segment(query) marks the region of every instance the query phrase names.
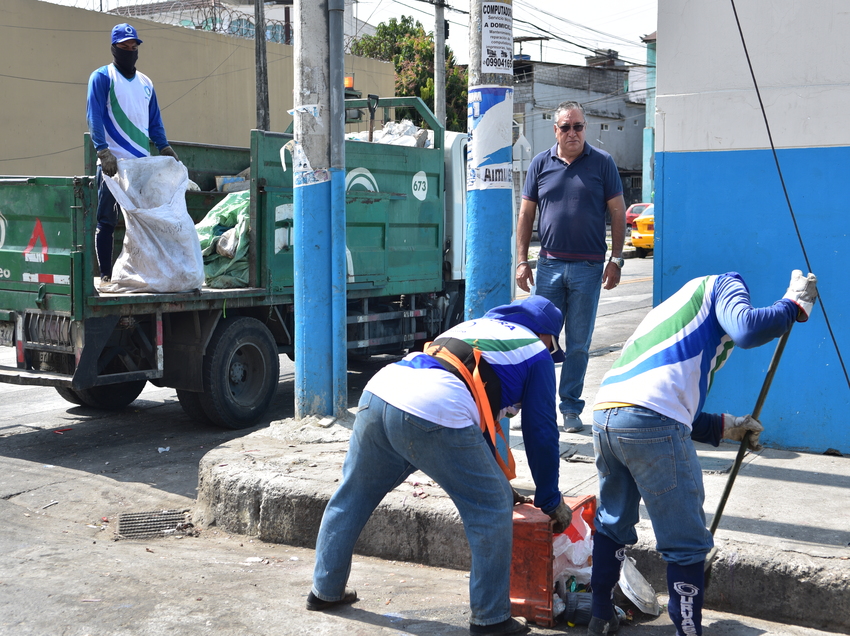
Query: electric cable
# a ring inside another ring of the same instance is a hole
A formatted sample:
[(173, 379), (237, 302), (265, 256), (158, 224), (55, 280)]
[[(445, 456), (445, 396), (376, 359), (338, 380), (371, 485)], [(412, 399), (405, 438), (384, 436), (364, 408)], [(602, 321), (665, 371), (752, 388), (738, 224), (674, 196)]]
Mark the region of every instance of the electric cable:
[[(812, 271), (811, 266), (786, 185), (774, 143), (765, 107), (760, 92), (759, 86), (753, 68), (735, 3), (735, 0), (730, 0), (744, 51), (765, 125), (771, 149), (782, 188), (789, 210), (808, 271)], [(829, 320), (826, 307), (819, 291), (819, 298), (825, 322), (832, 341), (847, 384), (850, 389), (850, 378)]]

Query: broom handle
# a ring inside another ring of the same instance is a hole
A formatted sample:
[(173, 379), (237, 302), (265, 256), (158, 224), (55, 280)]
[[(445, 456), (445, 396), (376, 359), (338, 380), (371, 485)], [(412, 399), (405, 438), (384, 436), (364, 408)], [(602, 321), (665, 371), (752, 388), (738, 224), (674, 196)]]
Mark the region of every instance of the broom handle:
[[(710, 531), (713, 536), (717, 528), (730, 493), (748, 447), (751, 431), (746, 431), (738, 450), (737, 455), (710, 527)], [(752, 413), (752, 418), (758, 420), (764, 403), (791, 330), (790, 329), (780, 337), (773, 355), (759, 395)]]

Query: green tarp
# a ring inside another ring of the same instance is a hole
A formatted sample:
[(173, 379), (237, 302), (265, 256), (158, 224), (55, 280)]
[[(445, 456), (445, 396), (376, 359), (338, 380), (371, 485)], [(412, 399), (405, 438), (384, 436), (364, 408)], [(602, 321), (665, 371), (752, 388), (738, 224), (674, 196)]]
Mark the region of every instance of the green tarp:
[[(247, 254), (249, 247), (250, 190), (230, 194), (208, 212), (205, 218), (196, 225), (203, 256), (206, 287), (213, 288), (228, 288), (247, 287), (249, 283)], [(217, 252), (217, 246), (223, 234), (234, 227), (237, 241), (232, 259)]]

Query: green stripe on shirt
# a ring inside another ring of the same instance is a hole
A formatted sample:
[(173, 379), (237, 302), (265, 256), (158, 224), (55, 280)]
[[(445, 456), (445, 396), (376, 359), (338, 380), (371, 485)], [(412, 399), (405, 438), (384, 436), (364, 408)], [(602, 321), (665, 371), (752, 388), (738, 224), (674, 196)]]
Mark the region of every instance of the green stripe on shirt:
[(709, 277), (705, 277), (694, 291), (690, 299), (674, 314), (634, 341), (614, 364), (611, 369), (627, 366), (650, 350), (679, 332), (683, 326), (688, 324), (700, 313)]
[(141, 148), (145, 150), (149, 149), (149, 137), (135, 125), (131, 121), (122, 109), (115, 92), (114, 86), (111, 82), (109, 96), (112, 114), (119, 129)]

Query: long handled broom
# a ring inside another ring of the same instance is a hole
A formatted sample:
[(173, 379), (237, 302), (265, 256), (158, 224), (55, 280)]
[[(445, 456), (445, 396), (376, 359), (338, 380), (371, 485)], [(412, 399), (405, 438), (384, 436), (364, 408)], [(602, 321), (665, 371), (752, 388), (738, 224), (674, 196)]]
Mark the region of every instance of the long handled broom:
[[(724, 490), (713, 518), (709, 529), (713, 537), (719, 524), (725, 506), (749, 445), (751, 432), (747, 431), (742, 440)], [(762, 408), (790, 333), (790, 329), (780, 337), (770, 362), (761, 390), (752, 413), (753, 419), (759, 419)], [(715, 545), (708, 554), (705, 561), (706, 588), (708, 584), (708, 576), (713, 562), (716, 557), (718, 549)]]

